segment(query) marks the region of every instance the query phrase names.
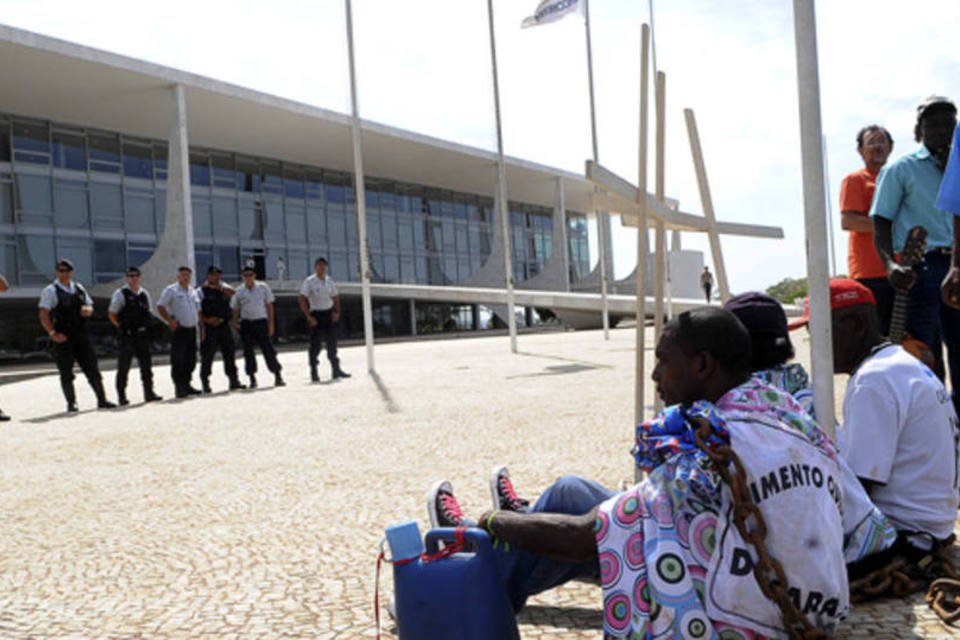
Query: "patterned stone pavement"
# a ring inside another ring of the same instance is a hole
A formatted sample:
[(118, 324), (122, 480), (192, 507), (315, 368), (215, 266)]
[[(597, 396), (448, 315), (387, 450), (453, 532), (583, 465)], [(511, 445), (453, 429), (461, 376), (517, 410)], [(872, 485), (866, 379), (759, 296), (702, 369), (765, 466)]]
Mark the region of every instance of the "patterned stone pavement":
[[(489, 502), (485, 477), (494, 463), (508, 463), (520, 491), (532, 496), (562, 473), (584, 474), (613, 487), (631, 476), (633, 331), (614, 330), (606, 343), (599, 332), (551, 333), (520, 336), (521, 355), (511, 356), (504, 337), (387, 344), (377, 349), (378, 378), (363, 375), (363, 348), (344, 348), (342, 360), (354, 379), (309, 386), (303, 353), (282, 353), (288, 387), (226, 394), (226, 379), (217, 371), (213, 396), (103, 412), (92, 411), (93, 395), (79, 379), (81, 414), (66, 417), (55, 376), (0, 386), (0, 405), (16, 419), (0, 426), (0, 638), (372, 638), (375, 552), (386, 525), (414, 516), (426, 530), (423, 494), (434, 479), (450, 478), (469, 513), (479, 513)], [(520, 618), (523, 638), (599, 638), (599, 589), (594, 585), (575, 583), (534, 598)], [(917, 598), (858, 608), (843, 633), (842, 638), (952, 637)], [(161, 395), (173, 396), (167, 367), (157, 370)], [(389, 598), (392, 587), (388, 570), (381, 586), (381, 600)], [(384, 637), (394, 637), (385, 614)], [(140, 398), (134, 374), (131, 398)]]

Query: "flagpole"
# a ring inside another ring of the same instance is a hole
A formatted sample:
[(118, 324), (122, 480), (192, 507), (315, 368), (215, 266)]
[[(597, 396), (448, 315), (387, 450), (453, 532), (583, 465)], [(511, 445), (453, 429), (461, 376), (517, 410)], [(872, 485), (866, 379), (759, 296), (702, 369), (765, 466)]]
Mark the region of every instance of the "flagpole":
[(368, 374), (375, 375), (372, 316), (372, 307), (370, 287), (365, 200), (365, 188), (362, 153), (361, 134), (357, 95), (351, 0), (345, 0), (348, 51), (352, 113), (352, 133), (356, 203), (358, 220), (358, 237), (360, 257), (361, 285), (365, 348)]
[(493, 6), (493, 0), (487, 0), (492, 71), (497, 143), (497, 202), (500, 213), (503, 239), (504, 263), (507, 297), (509, 335), (511, 352), (517, 354), (517, 330), (514, 297), (514, 282), (512, 268), (512, 257), (506, 181), (506, 173), (503, 146), (496, 47)]
[[(607, 283), (608, 279), (606, 247), (607, 241), (607, 213), (596, 211), (597, 219), (599, 254), (601, 286), (602, 320), (605, 340), (609, 340), (609, 314), (607, 294)], [(589, 6), (589, 0), (584, 0), (587, 61), (593, 158), (595, 164), (599, 164), (598, 147), (593, 70), (591, 33)]]

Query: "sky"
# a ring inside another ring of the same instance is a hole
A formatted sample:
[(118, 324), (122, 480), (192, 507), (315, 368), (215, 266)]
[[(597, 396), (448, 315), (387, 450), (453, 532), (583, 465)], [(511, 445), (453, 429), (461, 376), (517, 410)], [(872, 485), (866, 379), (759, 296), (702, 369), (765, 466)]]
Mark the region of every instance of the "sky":
[[(696, 113), (715, 210), (719, 220), (775, 225), (784, 228), (785, 240), (726, 237), (721, 242), (732, 291), (763, 289), (785, 277), (803, 277), (806, 268), (793, 19), (791, 0), (653, 0), (656, 67), (666, 73), (666, 194), (679, 200), (682, 210), (700, 214), (701, 208), (683, 117), (684, 107)], [(166, 0), (162, 5), (116, 0), (0, 0), (0, 23), (177, 68), (341, 112), (350, 112), (344, 9), (343, 0), (279, 0), (257, 3), (245, 0)], [(916, 105), (932, 92), (960, 99), (960, 49), (956, 45), (960, 14), (955, 0), (821, 0), (817, 5), (822, 115), (838, 273), (846, 273), (846, 234), (840, 230), (837, 202), (841, 178), (862, 165), (854, 140), (860, 126), (876, 122), (889, 128), (895, 140), (894, 157), (916, 148), (912, 136)], [(486, 0), (353, 0), (353, 10), (360, 114), (362, 118), (494, 151), (496, 147)], [(504, 142), (506, 154), (578, 173), (592, 153), (583, 19), (573, 15), (553, 24), (520, 30), (521, 20), (532, 13), (539, 0), (494, 0)], [(647, 0), (594, 0), (590, 3), (600, 163), (635, 183), (638, 169), (639, 25), (650, 20)], [(626, 277), (636, 264), (636, 231), (614, 224), (615, 276)], [(683, 248), (704, 250), (711, 265), (706, 237), (684, 233)], [(653, 184), (652, 154), (648, 183)]]

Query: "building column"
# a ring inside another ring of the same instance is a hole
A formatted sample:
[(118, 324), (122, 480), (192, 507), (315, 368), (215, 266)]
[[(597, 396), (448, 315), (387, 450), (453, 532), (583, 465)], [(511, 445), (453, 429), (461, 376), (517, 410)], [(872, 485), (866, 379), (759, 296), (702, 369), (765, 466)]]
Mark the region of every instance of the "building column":
[[(569, 245), (567, 231), (567, 221), (565, 201), (565, 191), (562, 177), (557, 176), (555, 180), (555, 202), (554, 223), (555, 229), (553, 234), (554, 244), (560, 243), (559, 249), (562, 253), (562, 262), (564, 275), (562, 281), (563, 291), (570, 292)], [(554, 251), (559, 250), (555, 246)], [(559, 234), (556, 228), (559, 227)]]
[(409, 299), (409, 312), (411, 328), (411, 335), (416, 337), (417, 333), (417, 323), (416, 304), (414, 299)]
[(472, 325), (472, 330), (476, 331), (480, 330), (480, 310), (478, 304), (471, 305)]
[(186, 106), (183, 86), (178, 84), (171, 87), (172, 110), (168, 142), (168, 162), (164, 228), (153, 256), (141, 268), (143, 285), (151, 294), (155, 302), (164, 287), (175, 280), (177, 268), (183, 264), (194, 270), (195, 280), (199, 283), (194, 254), (194, 236), (189, 168), (189, 149)]

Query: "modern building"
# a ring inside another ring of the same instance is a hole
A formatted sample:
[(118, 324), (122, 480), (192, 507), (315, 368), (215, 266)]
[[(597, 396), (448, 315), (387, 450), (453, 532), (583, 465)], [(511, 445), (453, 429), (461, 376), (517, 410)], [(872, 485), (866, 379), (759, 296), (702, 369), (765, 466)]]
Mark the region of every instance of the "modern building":
[[(293, 311), (297, 285), (311, 270), (314, 257), (326, 256), (333, 276), (343, 284), (346, 333), (360, 333), (359, 264), (350, 121), (348, 116), (177, 70), (0, 25), (0, 270), (12, 284), (12, 292), (0, 300), (0, 350), (28, 352), (38, 347), (34, 304), (41, 288), (51, 281), (56, 256), (69, 257), (77, 266), (76, 278), (102, 300), (118, 285), (127, 264), (142, 266), (146, 286), (156, 297), (180, 264), (194, 265), (199, 281), (210, 264), (221, 266), (228, 280), (238, 280), (241, 265), (250, 259), (281, 296), (282, 336), (303, 334), (301, 315)], [(374, 321), (378, 334), (404, 334), (478, 325), (480, 302), (454, 289), (504, 288), (503, 240), (496, 203), (496, 154), (367, 121), (362, 123), (371, 281), (385, 286), (374, 290)], [(592, 186), (583, 176), (510, 157), (506, 162), (513, 278), (519, 289), (568, 292), (591, 284), (587, 216)], [(692, 264), (702, 266), (702, 254), (688, 251)], [(502, 315), (506, 307), (490, 303), (488, 309)]]

